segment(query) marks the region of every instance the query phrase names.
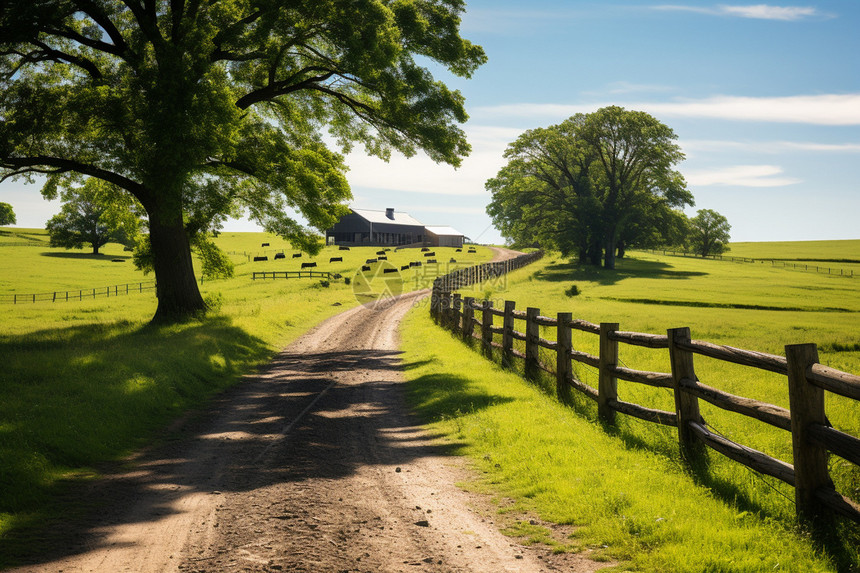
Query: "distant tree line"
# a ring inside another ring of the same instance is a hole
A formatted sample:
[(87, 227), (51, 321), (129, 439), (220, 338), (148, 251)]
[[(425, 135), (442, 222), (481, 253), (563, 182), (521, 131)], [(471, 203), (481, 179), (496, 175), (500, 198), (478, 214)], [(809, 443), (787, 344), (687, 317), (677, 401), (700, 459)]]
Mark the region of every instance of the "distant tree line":
[(493, 198), (486, 210), (505, 238), (518, 245), (538, 245), (558, 249), (566, 256), (575, 256), (582, 262), (614, 268), (616, 257), (623, 257), (626, 249), (631, 247), (650, 248), (669, 245), (682, 247), (703, 255), (716, 254), (727, 248), (729, 226), (724, 216), (710, 210), (703, 210), (690, 219), (680, 210), (695, 203), (683, 177), (674, 167), (684, 158), (673, 130), (646, 113), (610, 106), (589, 114), (577, 114), (557, 125), (527, 131), (509, 145), (505, 153), (507, 164), (486, 185)]

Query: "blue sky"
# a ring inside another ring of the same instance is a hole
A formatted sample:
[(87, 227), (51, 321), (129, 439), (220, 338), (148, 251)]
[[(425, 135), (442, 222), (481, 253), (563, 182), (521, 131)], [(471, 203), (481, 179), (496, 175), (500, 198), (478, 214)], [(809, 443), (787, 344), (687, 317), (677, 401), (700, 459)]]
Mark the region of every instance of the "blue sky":
[[(860, 5), (856, 0), (762, 4), (738, 3), (529, 0), (470, 0), (463, 19), (462, 34), (485, 48), (490, 61), (467, 81), (434, 69), (437, 76), (465, 94), (470, 121), (464, 126), (474, 151), (459, 170), (433, 164), (427, 157), (394, 158), (388, 163), (356, 153), (348, 157), (355, 207), (405, 210), (426, 224), (450, 224), (481, 243), (502, 240), (484, 211), (490, 197), (483, 185), (503, 164), (504, 147), (526, 129), (558, 123), (570, 115), (613, 104), (648, 112), (674, 129), (688, 158), (679, 165), (697, 202), (690, 215), (700, 208), (716, 209), (730, 220), (734, 241), (860, 239)], [(60, 206), (42, 200), (36, 187), (7, 182), (0, 186), (0, 200), (14, 204), (19, 226), (41, 226)], [(229, 222), (229, 230), (254, 230), (248, 222)]]

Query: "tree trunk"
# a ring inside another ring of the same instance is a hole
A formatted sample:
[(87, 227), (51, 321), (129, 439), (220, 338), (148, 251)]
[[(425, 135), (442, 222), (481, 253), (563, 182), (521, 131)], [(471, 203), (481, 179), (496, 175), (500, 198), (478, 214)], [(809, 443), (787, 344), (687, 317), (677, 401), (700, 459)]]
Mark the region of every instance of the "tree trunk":
[(93, 250), (92, 254), (97, 255), (99, 254), (99, 247), (97, 244), (93, 243), (92, 246)]
[(626, 253), (626, 246), (623, 240), (619, 240), (617, 246), (617, 258), (619, 259), (623, 259)]
[(173, 216), (165, 218), (156, 214), (150, 214), (150, 236), (153, 264), (157, 285), (158, 306), (153, 321), (163, 323), (177, 322), (205, 311), (206, 306), (201, 295), (195, 278), (191, 255), (190, 246), (181, 215), (177, 213)]
[(609, 269), (615, 269), (616, 247), (616, 237), (614, 231), (608, 231), (606, 236), (604, 250), (604, 268)]

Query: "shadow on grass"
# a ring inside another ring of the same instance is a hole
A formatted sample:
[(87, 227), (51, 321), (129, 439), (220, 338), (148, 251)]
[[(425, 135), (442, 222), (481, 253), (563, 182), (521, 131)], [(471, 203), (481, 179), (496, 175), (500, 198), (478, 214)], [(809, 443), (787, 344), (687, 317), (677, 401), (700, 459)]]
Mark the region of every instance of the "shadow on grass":
[(672, 265), (664, 262), (639, 260), (634, 258), (626, 258), (618, 261), (616, 269), (612, 270), (590, 265), (586, 265), (573, 262), (552, 264), (534, 274), (534, 279), (550, 282), (584, 281), (595, 282), (602, 285), (611, 285), (628, 278), (677, 279), (686, 279), (699, 276), (704, 276), (709, 273), (693, 271), (680, 271), (674, 270)]
[(41, 252), (39, 256), (58, 258), (62, 258), (82, 260), (89, 260), (110, 261), (113, 259), (118, 259), (129, 260), (133, 257), (130, 255), (121, 255), (112, 254), (110, 255), (102, 253), (96, 254), (89, 252), (90, 253), (74, 252)]
[(474, 413), (493, 406), (510, 402), (512, 398), (505, 398), (489, 394), (469, 387), (473, 384), (469, 379), (455, 374), (446, 373), (424, 375), (414, 380), (409, 383), (409, 398), (410, 404), (424, 420), (433, 421), (456, 418), (462, 415)]
[(160, 327), (124, 321), (35, 331), (22, 336), (0, 335), (0, 356), (4, 357), (0, 380), (0, 525), (4, 518), (11, 522), (11, 531), (0, 529), (0, 566), (7, 565), (19, 555), (45, 552), (53, 543), (34, 548), (33, 544), (52, 538), (45, 526), (76, 512), (82, 502), (74, 493), (106, 465), (149, 441), (159, 429), (182, 412), (205, 403), (212, 395), (234, 383), (241, 373), (270, 357), (273, 351), (267, 344), (232, 325), (227, 317), (214, 317), (170, 327)]

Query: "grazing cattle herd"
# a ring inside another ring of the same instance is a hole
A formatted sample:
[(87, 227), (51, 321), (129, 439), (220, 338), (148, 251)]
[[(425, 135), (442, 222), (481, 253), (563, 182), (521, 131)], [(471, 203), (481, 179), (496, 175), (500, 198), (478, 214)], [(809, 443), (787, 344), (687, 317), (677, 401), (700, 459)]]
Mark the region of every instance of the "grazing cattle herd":
[[(414, 261), (398, 265), (377, 267), (377, 274), (382, 268), (382, 274), (396, 273), (420, 267), (426, 264), (438, 264), (435, 251), (428, 247), (424, 247), (420, 249), (425, 258), (424, 261)], [(388, 262), (388, 254), (392, 249), (386, 248), (376, 251), (375, 258), (367, 258), (360, 268), (362, 272), (372, 271), (374, 267), (384, 261)], [(304, 252), (292, 252), (289, 257), (283, 250), (274, 254), (273, 260), (291, 259), (303, 259)], [(300, 267), (303, 270), (317, 268), (318, 263), (313, 261), (301, 262)], [(328, 260), (329, 264), (345, 262), (343, 256), (331, 256)], [(252, 256), (254, 262), (269, 261), (269, 256), (264, 254), (259, 256)], [(339, 251), (349, 251), (351, 247), (343, 246), (338, 246)], [(478, 253), (474, 247), (468, 247), (468, 253), (473, 254)], [(458, 263), (455, 258), (451, 257), (448, 263)], [(454, 252), (463, 252), (465, 248), (456, 248)], [(394, 253), (403, 253), (404, 251), (397, 249), (393, 249)], [(283, 273), (285, 278), (294, 271)], [(262, 243), (261, 247), (267, 247), (270, 243)], [(273, 278), (278, 272), (272, 272)], [(314, 276), (313, 273), (306, 273), (310, 276)], [(304, 276), (299, 274), (296, 276)]]

